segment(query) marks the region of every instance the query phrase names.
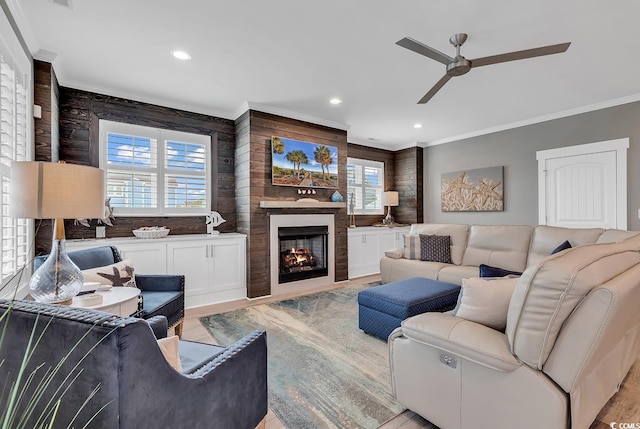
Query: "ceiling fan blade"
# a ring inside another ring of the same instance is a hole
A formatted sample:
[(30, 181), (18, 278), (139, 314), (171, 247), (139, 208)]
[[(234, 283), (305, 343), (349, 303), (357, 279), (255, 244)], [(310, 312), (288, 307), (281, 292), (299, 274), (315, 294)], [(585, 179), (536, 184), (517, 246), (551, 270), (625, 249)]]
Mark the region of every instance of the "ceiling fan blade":
[(448, 75), (444, 75), (418, 102), (417, 104), (425, 104), (450, 80), (452, 76)]
[(454, 60), (453, 58), (418, 41), (408, 37), (406, 37), (395, 43), (400, 46), (440, 62), (446, 65)]
[(508, 53), (485, 57), (471, 60), (472, 68), (506, 62), (554, 54), (565, 52), (568, 49), (571, 42), (553, 45)]

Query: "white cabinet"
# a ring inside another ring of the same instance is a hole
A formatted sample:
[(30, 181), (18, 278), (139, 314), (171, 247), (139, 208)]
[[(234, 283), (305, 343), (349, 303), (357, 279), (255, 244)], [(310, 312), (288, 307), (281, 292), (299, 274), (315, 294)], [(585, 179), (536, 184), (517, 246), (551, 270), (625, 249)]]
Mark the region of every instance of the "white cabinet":
[(400, 248), (404, 246), (404, 240), (403, 235), (409, 233), (409, 227), (397, 227), (395, 228), (385, 228), (381, 229), (381, 253), (382, 251), (381, 257), (383, 256), (385, 251), (395, 248)]
[(380, 261), (385, 251), (394, 248), (403, 247), (404, 243), (403, 235), (409, 233), (409, 227), (398, 227), (394, 228), (380, 227), (361, 227), (348, 230), (348, 278), (353, 278), (380, 273)]
[(172, 242), (167, 244), (168, 264), (169, 273), (184, 274), (186, 287), (185, 293), (186, 307), (196, 307), (204, 303), (221, 302), (239, 299), (246, 297), (246, 276), (245, 263), (238, 263), (245, 260), (245, 240), (222, 239), (198, 242), (188, 241)]
[(378, 231), (364, 229), (360, 230), (356, 229), (349, 230), (348, 235), (348, 274), (349, 278), (359, 277), (372, 274), (379, 273), (379, 255), (381, 243), (381, 237)]
[(67, 240), (67, 250), (70, 251), (108, 245), (117, 247), (121, 253), (123, 258), (132, 259), (136, 273), (143, 274), (183, 274), (185, 278), (185, 304), (187, 308), (246, 298), (246, 236), (237, 232), (217, 235), (178, 235), (157, 239), (117, 238), (94, 240)]
[(116, 245), (123, 259), (131, 259), (134, 263), (134, 267), (137, 272), (143, 274), (167, 274), (167, 253), (165, 247), (161, 245), (153, 240), (144, 240), (144, 242), (120, 243)]

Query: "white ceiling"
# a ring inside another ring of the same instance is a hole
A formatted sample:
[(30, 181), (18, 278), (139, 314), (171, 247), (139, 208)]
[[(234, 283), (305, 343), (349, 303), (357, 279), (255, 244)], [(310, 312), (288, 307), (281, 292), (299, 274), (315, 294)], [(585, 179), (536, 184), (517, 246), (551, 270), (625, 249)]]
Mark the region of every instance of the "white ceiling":
[[(217, 0), (72, 0), (71, 9), (48, 0), (7, 0), (34, 57), (47, 59), (47, 52), (57, 54), (53, 63), (61, 85), (234, 119), (247, 101), (303, 118), (312, 117), (329, 124), (344, 124), (350, 142), (394, 149), (415, 145), (425, 146), (542, 117), (551, 117), (640, 98), (640, 84), (638, 52), (640, 37), (640, 2), (633, 0), (498, 0), (490, 1), (464, 0), (436, 1), (414, 0), (326, 0), (320, 1), (280, 0), (221, 1)], [(403, 36), (410, 36), (451, 56), (456, 52), (447, 39), (457, 31), (470, 34), (461, 52), (469, 59), (569, 41), (573, 43), (566, 53), (473, 69), (469, 74), (452, 79), (427, 105), (415, 104), (444, 73), (444, 65), (395, 45)], [(189, 51), (193, 60), (181, 63), (169, 55), (177, 47)], [(336, 107), (328, 102), (332, 96), (345, 101)], [(423, 123), (422, 129), (413, 129), (413, 123)]]

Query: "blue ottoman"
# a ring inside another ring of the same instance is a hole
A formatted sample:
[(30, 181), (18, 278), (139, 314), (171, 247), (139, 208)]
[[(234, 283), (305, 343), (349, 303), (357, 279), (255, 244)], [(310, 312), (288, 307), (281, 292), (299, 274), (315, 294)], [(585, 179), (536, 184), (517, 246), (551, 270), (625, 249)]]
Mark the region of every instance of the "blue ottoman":
[(459, 285), (418, 277), (414, 277), (383, 285), (373, 287), (360, 291), (358, 295), (359, 313), (359, 328), (368, 333), (386, 341), (392, 331), (401, 325), (402, 321), (412, 316), (432, 311), (444, 312), (453, 309), (456, 305), (460, 289)]

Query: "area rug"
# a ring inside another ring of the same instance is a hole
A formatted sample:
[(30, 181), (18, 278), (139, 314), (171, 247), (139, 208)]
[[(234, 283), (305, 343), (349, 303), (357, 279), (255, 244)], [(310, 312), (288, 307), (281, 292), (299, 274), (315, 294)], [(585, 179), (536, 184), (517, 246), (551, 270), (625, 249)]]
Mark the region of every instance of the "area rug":
[(364, 333), (358, 329), (357, 293), (368, 285), (343, 288), (270, 304), (263, 304), (236, 311), (204, 317), (199, 319), (219, 344), (230, 344), (253, 330), (262, 329), (267, 331), (269, 406), (287, 428), (376, 428), (404, 410), (391, 394), (387, 343)]

